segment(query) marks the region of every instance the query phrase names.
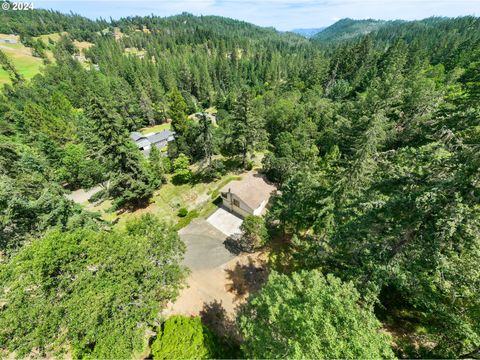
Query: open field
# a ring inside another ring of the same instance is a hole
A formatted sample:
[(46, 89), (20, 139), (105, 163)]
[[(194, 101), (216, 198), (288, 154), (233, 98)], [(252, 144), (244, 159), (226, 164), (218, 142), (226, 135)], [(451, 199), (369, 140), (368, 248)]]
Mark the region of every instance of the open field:
[(10, 79), (8, 73), (2, 68), (0, 68), (0, 86), (2, 86), (4, 84), (8, 84), (10, 83)]
[(12, 62), (18, 72), (22, 75), (28, 80), (40, 72), (41, 68), (43, 67), (43, 63), (42, 59), (34, 57), (30, 48), (28, 48), (21, 44), (1, 44), (0, 48), (8, 57)]
[[(15, 44), (0, 44), (0, 48), (7, 56), (11, 61), (18, 72), (28, 80), (40, 72), (43, 65), (42, 59), (33, 56), (30, 48), (26, 47), (20, 43)], [(2, 68), (0, 71), (0, 84), (10, 83), (10, 79), (7, 73)], [(11, 35), (0, 34), (0, 38), (13, 38), (19, 40), (17, 36)]]
[[(0, 50), (2, 50), (12, 62), (19, 73), (25, 77), (25, 79), (29, 80), (39, 73), (44, 65), (43, 64), (43, 60), (32, 55), (32, 49), (23, 45), (19, 41), (19, 37), (15, 35), (4, 34), (0, 34), (0, 38), (5, 39), (15, 39), (18, 44), (0, 44)], [(33, 39), (41, 39), (47, 46), (50, 40), (57, 42), (63, 34), (67, 34), (64, 32), (60, 33), (55, 33), (37, 36)], [(85, 49), (89, 48), (95, 44), (84, 41), (78, 41), (74, 40), (74, 45), (79, 49), (82, 54)], [(0, 85), (7, 84), (11, 82), (7, 72), (0, 68)], [(48, 50), (46, 52), (48, 57), (52, 62), (55, 61), (53, 55), (52, 51)]]
[(82, 54), (84, 50), (88, 49), (94, 45), (93, 43), (85, 41), (80, 41), (74, 40), (73, 42), (76, 48), (80, 50), (80, 51)]

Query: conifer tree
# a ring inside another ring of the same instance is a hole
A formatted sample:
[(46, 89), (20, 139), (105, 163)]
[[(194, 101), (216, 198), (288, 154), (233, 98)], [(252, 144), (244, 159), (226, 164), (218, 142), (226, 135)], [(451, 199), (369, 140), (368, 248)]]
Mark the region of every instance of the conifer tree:
[(227, 137), (231, 138), (227, 140), (230, 145), (230, 150), (233, 154), (241, 156), (243, 165), (246, 165), (248, 154), (263, 147), (265, 143), (267, 135), (264, 125), (264, 119), (257, 113), (253, 110), (251, 96), (248, 90), (244, 89), (236, 101), (234, 106), (233, 113), (229, 120)]
[(186, 112), (187, 110), (187, 106), (185, 101), (182, 95), (178, 89), (173, 89), (168, 95), (168, 103), (169, 107), (168, 114), (171, 120), (173, 130), (177, 133), (177, 136), (182, 136), (185, 134), (187, 127), (187, 116)]
[(214, 143), (213, 142), (213, 135), (212, 122), (210, 118), (208, 117), (206, 113), (202, 113), (201, 117), (199, 121), (200, 133), (198, 140), (203, 150), (204, 155), (208, 162), (208, 166), (211, 168)]
[(128, 133), (122, 126), (122, 120), (116, 111), (107, 104), (102, 99), (93, 98), (87, 114), (95, 123), (102, 146), (99, 150), (103, 157), (107, 161), (107, 165), (110, 170), (109, 178), (110, 182), (108, 192), (114, 199), (114, 207), (118, 208), (131, 203), (132, 204), (147, 200), (153, 193), (155, 185), (149, 174), (146, 160), (135, 145), (129, 140)]

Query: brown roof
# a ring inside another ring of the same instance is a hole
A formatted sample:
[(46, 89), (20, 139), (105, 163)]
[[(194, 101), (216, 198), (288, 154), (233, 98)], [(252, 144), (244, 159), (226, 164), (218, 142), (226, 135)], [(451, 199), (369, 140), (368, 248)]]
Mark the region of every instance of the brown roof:
[(254, 210), (260, 206), (264, 200), (268, 201), (270, 197), (276, 190), (275, 186), (266, 182), (264, 178), (260, 174), (256, 173), (250, 172), (240, 180), (233, 181), (224, 186), (221, 191), (226, 192), (230, 191), (238, 197), (252, 209)]

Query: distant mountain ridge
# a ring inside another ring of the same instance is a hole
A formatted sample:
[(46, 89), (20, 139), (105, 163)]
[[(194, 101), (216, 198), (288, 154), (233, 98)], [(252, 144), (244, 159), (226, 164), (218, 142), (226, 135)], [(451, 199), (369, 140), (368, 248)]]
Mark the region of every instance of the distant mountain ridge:
[(326, 28), (322, 31), (314, 35), (311, 39), (324, 42), (344, 40), (350, 39), (359, 36), (364, 35), (377, 30), (389, 21), (369, 19), (361, 20), (357, 20), (346, 18), (338, 21), (332, 25)]
[(301, 28), (290, 30), (290, 32), (295, 33), (302, 36), (307, 37), (305, 38), (310, 38), (314, 36), (322, 31), (328, 27), (321, 27), (319, 28)]

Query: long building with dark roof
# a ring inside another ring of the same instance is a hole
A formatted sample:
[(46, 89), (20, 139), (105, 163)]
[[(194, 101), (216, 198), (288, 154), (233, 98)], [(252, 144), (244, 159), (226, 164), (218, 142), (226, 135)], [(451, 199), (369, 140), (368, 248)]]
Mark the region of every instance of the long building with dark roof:
[(153, 145), (160, 150), (164, 149), (168, 144), (169, 142), (174, 141), (175, 137), (175, 132), (168, 130), (164, 130), (159, 132), (150, 134), (144, 135), (139, 132), (132, 132), (129, 137), (134, 141), (145, 156), (148, 156)]

